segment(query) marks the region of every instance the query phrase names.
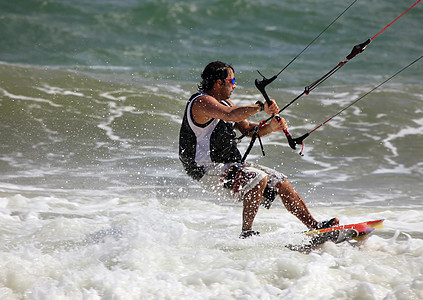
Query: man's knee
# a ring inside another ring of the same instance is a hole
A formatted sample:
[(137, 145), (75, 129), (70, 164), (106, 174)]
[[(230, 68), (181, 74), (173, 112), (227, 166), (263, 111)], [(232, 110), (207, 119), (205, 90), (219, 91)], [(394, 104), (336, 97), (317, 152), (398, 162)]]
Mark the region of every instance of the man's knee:
[(269, 178), (265, 177), (258, 183), (257, 187), (258, 186), (261, 191), (265, 191), (263, 190), (265, 189), (267, 185), (268, 179)]
[(265, 177), (256, 184), (246, 195), (249, 198), (255, 198), (260, 199), (260, 203), (263, 196), (264, 191), (267, 185), (268, 178), (266, 177)]
[(276, 186), (278, 190), (279, 194), (279, 195), (283, 196), (282, 195), (290, 194), (288, 193), (292, 192), (293, 188), (288, 179), (286, 179), (282, 182), (279, 182)]

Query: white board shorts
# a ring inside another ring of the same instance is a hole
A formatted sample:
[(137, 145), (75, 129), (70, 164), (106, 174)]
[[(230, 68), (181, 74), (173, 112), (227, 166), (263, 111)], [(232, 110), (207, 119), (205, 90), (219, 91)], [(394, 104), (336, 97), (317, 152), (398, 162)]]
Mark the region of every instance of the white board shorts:
[(225, 164), (221, 163), (212, 163), (212, 164), (205, 166), (206, 171), (204, 176), (199, 181), (199, 183), (204, 190), (215, 193), (222, 197), (241, 201), (246, 194), (250, 191), (266, 177), (268, 178), (267, 187), (276, 191), (278, 190), (278, 184), (282, 184), (287, 178), (285, 175), (270, 168), (255, 164), (247, 163), (229, 163)]

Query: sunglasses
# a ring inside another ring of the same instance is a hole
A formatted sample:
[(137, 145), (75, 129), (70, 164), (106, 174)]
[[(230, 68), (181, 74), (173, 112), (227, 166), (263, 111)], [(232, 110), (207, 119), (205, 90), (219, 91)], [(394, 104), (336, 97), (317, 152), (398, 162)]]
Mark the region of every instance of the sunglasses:
[(234, 78), (230, 79), (225, 79), (225, 81), (228, 81), (232, 83), (233, 84), (237, 83), (236, 82), (235, 76)]

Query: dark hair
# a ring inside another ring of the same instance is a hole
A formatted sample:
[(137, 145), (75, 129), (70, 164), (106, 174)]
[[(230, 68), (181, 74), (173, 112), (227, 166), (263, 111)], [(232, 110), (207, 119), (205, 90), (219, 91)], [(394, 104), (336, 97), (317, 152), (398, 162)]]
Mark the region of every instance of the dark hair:
[(204, 69), (201, 75), (202, 80), (200, 84), (198, 85), (198, 89), (203, 92), (204, 92), (208, 91), (212, 89), (215, 82), (219, 79), (223, 81), (227, 78), (228, 74), (228, 69), (232, 69), (233, 72), (234, 68), (229, 64), (219, 61), (213, 61), (215, 62), (210, 62)]

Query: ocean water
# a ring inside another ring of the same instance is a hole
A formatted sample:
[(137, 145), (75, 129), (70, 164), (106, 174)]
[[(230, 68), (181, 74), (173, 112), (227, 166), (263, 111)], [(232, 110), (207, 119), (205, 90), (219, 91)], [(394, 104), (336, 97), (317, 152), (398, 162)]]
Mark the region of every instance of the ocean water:
[[(240, 105), (254, 103), (261, 96), (254, 86), (259, 70), (268, 77), (278, 72), (352, 2), (348, 1), (286, 1), (266, 0), (206, 1), (76, 0), (38, 1), (32, 0), (0, 1), (0, 299), (423, 299), (423, 153), (423, 61), (418, 62), (361, 100), (306, 138), (303, 158), (289, 147), (283, 135), (275, 133), (264, 138), (265, 157), (256, 144), (249, 161), (276, 168), (288, 176), (318, 221), (336, 216), (345, 224), (383, 218), (385, 226), (359, 246), (326, 244), (308, 254), (291, 251), (284, 246), (306, 228), (277, 201), (270, 210), (260, 209), (254, 227), (262, 236), (245, 240), (239, 239), (242, 205), (221, 199), (205, 192), (185, 174), (178, 158), (178, 133), (186, 101), (195, 90), (203, 67), (210, 61), (219, 59), (234, 64), (238, 84), (231, 100)], [(381, 34), (360, 54), (324, 83), (283, 112), (294, 137), (308, 132), (408, 64), (422, 55), (423, 3), (418, 4)], [(372, 37), (413, 4), (414, 0), (359, 0), (267, 88), (269, 95), (282, 107), (348, 55), (353, 46)], [(249, 143), (246, 139), (238, 145), (244, 152)], [(267, 117), (258, 113), (253, 120)]]

